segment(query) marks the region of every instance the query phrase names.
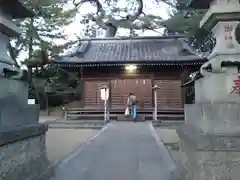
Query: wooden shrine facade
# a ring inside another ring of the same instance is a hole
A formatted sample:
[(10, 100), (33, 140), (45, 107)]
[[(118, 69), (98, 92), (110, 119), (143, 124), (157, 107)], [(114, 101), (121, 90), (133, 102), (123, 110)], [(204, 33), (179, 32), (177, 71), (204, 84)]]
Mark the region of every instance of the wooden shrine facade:
[[(173, 37), (162, 38), (156, 37), (152, 38), (120, 39), (91, 40), (91, 43), (87, 43), (84, 50), (77, 50), (82, 55), (77, 54), (73, 56), (65, 57), (59, 60), (55, 61), (56, 64), (77, 75), (82, 79), (82, 91), (81, 95), (82, 103), (82, 107), (91, 108), (103, 108), (103, 102), (100, 97), (100, 90), (102, 86), (108, 86), (110, 91), (109, 99), (108, 103), (110, 108), (124, 108), (128, 97), (129, 93), (133, 93), (137, 96), (139, 109), (149, 109), (153, 107), (153, 92), (152, 88), (155, 84), (160, 87), (157, 94), (158, 106), (161, 109), (178, 109), (183, 107), (185, 102), (185, 91), (181, 87), (186, 81), (190, 73), (195, 71), (206, 61), (187, 51), (176, 37), (172, 38)], [(126, 67), (130, 66), (134, 66), (136, 68), (130, 71)]]

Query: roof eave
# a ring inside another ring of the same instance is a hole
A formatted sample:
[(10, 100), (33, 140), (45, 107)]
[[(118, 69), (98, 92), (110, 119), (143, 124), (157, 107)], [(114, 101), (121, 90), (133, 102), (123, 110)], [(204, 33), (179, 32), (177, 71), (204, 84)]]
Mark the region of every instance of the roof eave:
[(145, 64), (150, 63), (192, 63), (199, 62), (204, 63), (208, 61), (208, 59), (204, 57), (196, 56), (195, 57), (188, 59), (190, 57), (186, 57), (186, 60), (179, 59), (171, 60), (138, 60), (140, 61), (133, 60), (135, 61), (129, 60), (114, 60), (110, 61), (100, 60), (96, 61), (88, 60), (80, 60), (79, 58), (79, 61), (63, 60), (59, 60), (55, 59), (51, 61), (54, 63), (65, 64), (90, 64), (99, 63), (104, 64), (109, 63), (107, 64), (116, 63), (126, 64), (143, 63)]
[(176, 61), (154, 61), (146, 63), (147, 62), (138, 62), (134, 61), (134, 62), (129, 61), (121, 62), (80, 62), (82, 63), (74, 62), (67, 62), (53, 61), (53, 64), (61, 66), (77, 67), (82, 66), (86, 66), (90, 67), (97, 66), (123, 66), (127, 64), (134, 64), (142, 66), (156, 66), (154, 65), (161, 66), (200, 66), (206, 62), (201, 59), (197, 59), (199, 60), (189, 61), (180, 61), (182, 62)]

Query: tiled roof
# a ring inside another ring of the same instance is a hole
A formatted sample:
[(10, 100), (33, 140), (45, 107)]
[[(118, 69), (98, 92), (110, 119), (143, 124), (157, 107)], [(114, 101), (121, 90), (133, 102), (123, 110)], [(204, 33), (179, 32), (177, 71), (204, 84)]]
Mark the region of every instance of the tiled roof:
[(188, 6), (188, 7), (196, 9), (209, 9), (210, 2), (211, 4), (213, 0), (191, 0)]
[(26, 7), (21, 0), (11, 0), (5, 1), (7, 0), (1, 0), (0, 3), (0, 7), (1, 5), (2, 9), (8, 13), (11, 13), (9, 14), (13, 16), (12, 17), (17, 19), (20, 18), (33, 17), (35, 14), (32, 10)]
[(147, 63), (166, 62), (175, 62), (182, 63), (180, 62), (199, 61), (204, 61), (201, 57), (195, 54), (185, 47), (183, 41), (178, 40), (178, 37), (174, 36), (172, 37), (141, 37), (130, 39), (119, 39), (115, 38), (107, 39), (91, 39), (83, 41), (76, 51), (70, 55), (60, 57), (54, 60), (55, 63), (76, 63), (80, 64), (85, 63), (132, 63), (143, 62)]

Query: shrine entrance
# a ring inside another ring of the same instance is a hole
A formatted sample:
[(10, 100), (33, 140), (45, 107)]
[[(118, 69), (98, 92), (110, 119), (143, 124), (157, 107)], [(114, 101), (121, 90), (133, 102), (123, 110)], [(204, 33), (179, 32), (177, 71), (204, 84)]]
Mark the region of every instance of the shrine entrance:
[(138, 79), (119, 79), (111, 80), (111, 104), (112, 108), (124, 108), (127, 102), (127, 99), (129, 95), (129, 93), (133, 93), (137, 96), (138, 104), (139, 108), (151, 108), (152, 106), (152, 83), (151, 79), (144, 79), (140, 78)]

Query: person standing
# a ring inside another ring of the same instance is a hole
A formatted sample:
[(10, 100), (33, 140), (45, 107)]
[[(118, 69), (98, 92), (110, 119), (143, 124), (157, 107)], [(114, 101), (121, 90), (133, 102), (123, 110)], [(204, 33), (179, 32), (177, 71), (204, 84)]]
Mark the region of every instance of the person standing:
[(136, 112), (137, 114), (136, 109), (137, 103), (136, 96), (132, 93), (130, 93), (127, 101), (127, 106), (129, 107), (132, 120), (135, 122), (136, 122)]

